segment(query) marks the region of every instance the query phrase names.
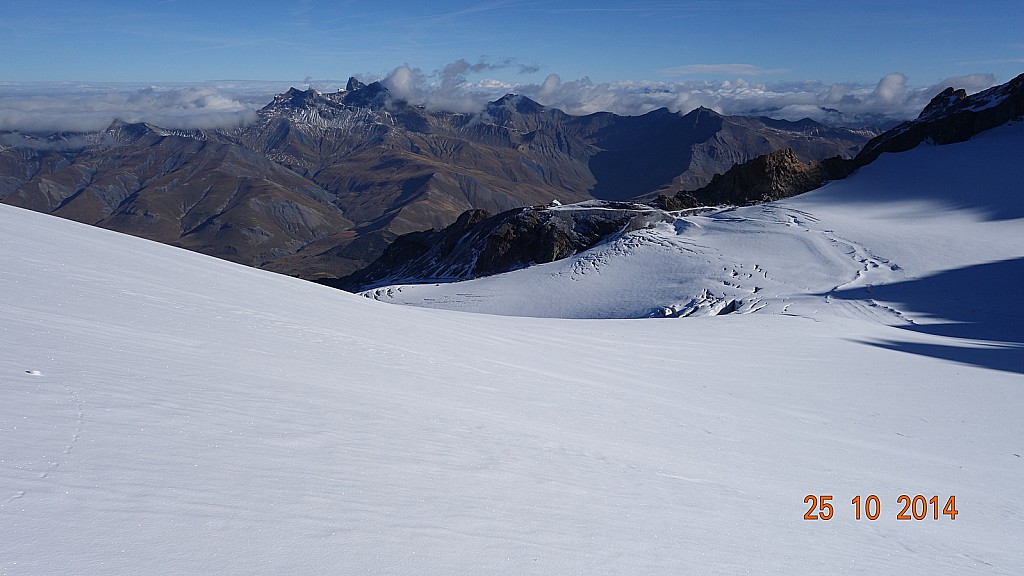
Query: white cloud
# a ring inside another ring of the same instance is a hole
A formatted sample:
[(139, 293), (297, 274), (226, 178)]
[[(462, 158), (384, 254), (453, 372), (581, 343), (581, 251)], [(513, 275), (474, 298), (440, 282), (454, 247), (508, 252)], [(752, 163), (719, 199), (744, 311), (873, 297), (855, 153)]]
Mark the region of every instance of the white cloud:
[(406, 65), (397, 67), (382, 82), (396, 98), (437, 110), (456, 112), (473, 113), (482, 109), (483, 105), (505, 86), (512, 87), (516, 86), (493, 81), (471, 84), (467, 79), (467, 75), (518, 67), (520, 73), (534, 72), (536, 67), (517, 64), (513, 59), (505, 59), (495, 63), (488, 62), (485, 58), (481, 58), (475, 64), (461, 58), (430, 74)]
[(214, 128), (240, 126), (256, 119), (256, 110), (268, 103), (274, 93), (287, 89), (287, 83), (236, 83), (219, 86), (144, 86), (128, 84), (7, 84), (0, 85), (0, 130), (52, 132), (57, 131), (95, 131), (105, 129), (116, 119), (131, 122), (143, 121), (169, 128)]
[(427, 79), (419, 69), (413, 69), (407, 65), (403, 65), (396, 68), (389, 76), (382, 80), (382, 84), (388, 89), (393, 97), (411, 102), (423, 102), (426, 96), (426, 91), (421, 91), (421, 87), (427, 86)]
[[(633, 116), (662, 107), (684, 114), (702, 105), (724, 114), (760, 114), (792, 120), (808, 117), (821, 120), (836, 114), (823, 109), (840, 110), (846, 117), (879, 115), (898, 120), (916, 117), (933, 96), (950, 85), (973, 93), (996, 84), (991, 74), (978, 74), (949, 78), (935, 84), (915, 87), (904, 74), (890, 73), (874, 84), (805, 82), (771, 83), (742, 79), (662, 82), (652, 81), (593, 82), (587, 77), (569, 81), (554, 73), (537, 83), (519, 83), (482, 78), (470, 81), (470, 75), (483, 76), (490, 71), (523, 66), (509, 59), (492, 64), (483, 59), (474, 63), (461, 59), (429, 74), (409, 66), (399, 66), (381, 81), (396, 98), (437, 110), (475, 112), (506, 93), (520, 94), (575, 115), (604, 111)], [(239, 126), (256, 119), (256, 111), (293, 84), (285, 82), (222, 82), (208, 85), (56, 84), (30, 84), (0, 83), (0, 130), (52, 132), (103, 130), (117, 117), (128, 122), (144, 121), (170, 128), (206, 128)], [(316, 82), (318, 90), (329, 91), (344, 85), (343, 81)]]
[(466, 74), (474, 71), (466, 61), (458, 61), (429, 76), (418, 69), (398, 68), (384, 80), (385, 85), (402, 87), (397, 97), (434, 109), (468, 112), (480, 110), (489, 102), (509, 92), (524, 95), (541, 103), (576, 115), (604, 111), (627, 115), (642, 114), (661, 107), (685, 114), (702, 105), (727, 115), (761, 114), (783, 119), (796, 120), (804, 118), (837, 120), (836, 110), (853, 123), (857, 117), (882, 116), (896, 121), (916, 117), (933, 96), (948, 86), (963, 87), (971, 94), (996, 84), (995, 77), (987, 73), (945, 79), (941, 83), (925, 86), (913, 86), (905, 75), (897, 73), (888, 74), (873, 85), (852, 83), (827, 84), (815, 81), (765, 83), (743, 79), (664, 82), (646, 81), (630, 81), (596, 83), (587, 78), (565, 81), (557, 74), (550, 74), (539, 84), (502, 82), (493, 80), (467, 81)]
[(903, 75), (898, 73), (893, 73), (887, 75), (880, 80), (875, 89), (873, 96), (883, 103), (888, 104), (895, 104), (905, 99), (907, 78)]

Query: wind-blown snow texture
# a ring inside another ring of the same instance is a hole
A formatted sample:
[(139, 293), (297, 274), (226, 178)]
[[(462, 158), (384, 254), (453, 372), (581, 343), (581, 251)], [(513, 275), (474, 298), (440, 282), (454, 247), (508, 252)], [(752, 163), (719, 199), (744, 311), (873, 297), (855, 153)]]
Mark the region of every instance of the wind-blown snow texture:
[[(31, 212), (0, 205), (0, 574), (854, 574), (1019, 574), (1024, 572), (1024, 434), (1019, 292), (1024, 245), (1021, 240), (1020, 167), (1005, 158), (1020, 148), (1022, 125), (954, 146), (925, 148), (883, 159), (846, 181), (791, 201), (678, 220), (676, 226), (637, 233), (564, 262), (451, 287), (452, 306), (502, 312), (576, 315), (708, 312), (723, 295), (758, 313), (671, 320), (577, 320), (496, 316), (396, 306)], [(957, 520), (896, 521), (900, 494), (957, 497)], [(803, 520), (807, 494), (834, 495), (835, 517), (828, 522)], [(850, 499), (878, 494), (881, 518), (856, 521)], [(500, 298), (501, 281), (521, 297)], [(689, 295), (708, 291), (704, 309)]]

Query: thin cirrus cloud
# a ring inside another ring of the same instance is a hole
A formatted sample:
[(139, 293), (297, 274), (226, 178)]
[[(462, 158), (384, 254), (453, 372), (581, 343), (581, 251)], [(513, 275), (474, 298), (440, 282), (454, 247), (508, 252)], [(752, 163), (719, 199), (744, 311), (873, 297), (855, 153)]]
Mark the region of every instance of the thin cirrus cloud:
[[(974, 93), (997, 83), (992, 74), (977, 74), (948, 78), (936, 84), (914, 85), (907, 76), (899, 73), (888, 74), (875, 83), (759, 82), (745, 65), (715, 65), (724, 75), (731, 71), (733, 79), (595, 82), (586, 77), (567, 81), (553, 73), (539, 83), (502, 81), (485, 78), (489, 72), (509, 69), (521, 72), (533, 72), (537, 68), (508, 59), (492, 62), (459, 59), (431, 72), (403, 64), (384, 77), (363, 77), (363, 81), (381, 80), (394, 98), (430, 109), (479, 114), (488, 103), (508, 93), (519, 94), (574, 115), (606, 111), (624, 115), (639, 115), (661, 107), (683, 114), (702, 106), (729, 115), (758, 114), (786, 120), (812, 119), (852, 125), (883, 119), (894, 121), (915, 117), (934, 95), (950, 85)], [(131, 122), (147, 122), (167, 128), (227, 128), (243, 126), (256, 120), (258, 110), (292, 85), (286, 82), (239, 82), (192, 85), (173, 84), (158, 86), (134, 84), (0, 83), (0, 131), (53, 132), (83, 132), (103, 130), (116, 119)], [(345, 86), (343, 81), (307, 81), (302, 84), (326, 92)]]
[(765, 68), (750, 64), (691, 64), (663, 69), (658, 72), (663, 76), (758, 76), (789, 73), (789, 69), (779, 68)]

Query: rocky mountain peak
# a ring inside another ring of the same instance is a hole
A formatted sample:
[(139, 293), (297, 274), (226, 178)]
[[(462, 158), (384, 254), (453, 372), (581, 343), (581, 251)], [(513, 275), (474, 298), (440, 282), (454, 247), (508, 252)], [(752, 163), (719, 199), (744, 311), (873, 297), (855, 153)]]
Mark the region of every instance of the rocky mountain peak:
[(344, 123), (353, 113), (360, 114), (370, 109), (372, 115), (389, 105), (389, 91), (379, 82), (365, 84), (351, 77), (347, 84), (347, 89), (334, 92), (322, 93), (312, 88), (304, 90), (292, 87), (286, 92), (275, 96), (271, 102), (258, 112), (265, 119), (286, 118), (306, 124), (324, 126), (339, 122)]
[(151, 130), (148, 124), (140, 122), (134, 123), (129, 123), (116, 118), (104, 132), (108, 136), (119, 142), (134, 142), (151, 133)]
[(951, 106), (967, 98), (967, 92), (963, 89), (956, 89), (949, 87), (934, 97), (918, 116), (918, 120), (939, 114), (946, 110)]
[[(169, 129), (144, 122), (129, 123), (116, 118), (102, 133), (104, 137), (123, 144), (128, 143), (134, 143), (146, 137), (164, 137), (171, 136), (203, 141), (208, 139), (208, 132), (200, 129)], [(100, 142), (103, 140), (92, 137), (91, 142)]]
[(505, 108), (513, 110), (521, 114), (537, 114), (544, 111), (545, 107), (537, 102), (525, 96), (513, 94), (509, 93), (488, 105), (488, 109), (499, 108)]
[(1010, 81), (969, 96), (962, 90), (946, 89), (936, 96), (915, 120), (905, 122), (871, 140), (857, 156), (856, 161), (858, 166), (866, 165), (883, 153), (906, 151), (926, 141), (938, 144), (946, 144), (965, 141), (977, 134), (1016, 119), (1024, 118), (1024, 73)]
[(692, 115), (696, 117), (703, 117), (722, 118), (723, 116), (714, 110), (703, 106), (699, 106), (699, 107), (690, 112), (688, 115)]
[(389, 90), (379, 82), (374, 82), (367, 84), (360, 82), (354, 78), (350, 78), (343, 98), (344, 105), (365, 108), (380, 108), (385, 105), (389, 96)]
[(271, 103), (267, 104), (260, 112), (268, 112), (277, 113), (283, 110), (300, 110), (312, 108), (316, 106), (317, 101), (321, 99), (320, 93), (314, 89), (301, 90), (292, 86), (286, 93), (276, 95)]

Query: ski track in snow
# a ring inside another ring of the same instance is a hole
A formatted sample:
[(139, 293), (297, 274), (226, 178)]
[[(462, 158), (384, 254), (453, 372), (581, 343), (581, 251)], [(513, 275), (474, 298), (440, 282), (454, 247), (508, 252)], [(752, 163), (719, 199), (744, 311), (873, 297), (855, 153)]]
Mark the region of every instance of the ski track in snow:
[[(66, 465), (72, 452), (82, 435), (85, 420), (84, 403), (77, 391), (65, 384), (61, 386), (65, 395), (63, 402), (69, 410), (74, 411), (73, 428), (68, 437), (67, 441), (59, 451), (49, 453), (39, 454), (35, 457), (42, 462), (41, 469), (35, 473), (37, 480), (47, 480), (62, 467)], [(39, 370), (25, 370), (26, 375), (37, 380), (40, 386), (51, 387), (54, 383)], [(17, 490), (13, 495), (6, 499), (5, 503), (11, 503), (29, 495), (29, 490)]]
[(80, 437), (82, 428), (83, 416), (81, 404), (78, 402), (77, 397), (68, 386), (64, 386), (65, 390), (71, 398), (69, 402), (76, 407), (77, 411), (76, 427), (75, 431), (70, 440), (64, 447), (60, 457), (51, 458), (47, 469), (39, 474), (39, 478), (44, 479), (57, 470), (62, 464), (66, 463), (66, 456), (70, 454), (73, 447)]
[(902, 311), (874, 300), (834, 300), (832, 294), (845, 288), (857, 286), (866, 286), (869, 293), (872, 286), (902, 280), (902, 276), (895, 273), (901, 269), (899, 265), (886, 258), (874, 253), (861, 243), (839, 236), (831, 230), (810, 227), (821, 221), (810, 212), (788, 207), (786, 225), (796, 227), (805, 232), (819, 234), (852, 260), (857, 268), (852, 279), (834, 287), (825, 296), (826, 302), (831, 306), (844, 309), (845, 314), (883, 323), (914, 323)]

